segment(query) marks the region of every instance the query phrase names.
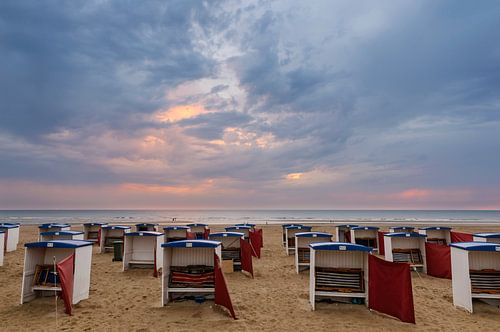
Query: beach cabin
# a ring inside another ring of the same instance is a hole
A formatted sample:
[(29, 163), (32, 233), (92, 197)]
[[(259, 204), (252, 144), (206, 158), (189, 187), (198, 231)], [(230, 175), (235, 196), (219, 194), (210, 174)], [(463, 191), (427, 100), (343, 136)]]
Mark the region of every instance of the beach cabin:
[(159, 232), (149, 231), (142, 231), (138, 232), (129, 232), (124, 234), (124, 242), (123, 265), (123, 271), (136, 267), (141, 268), (153, 268), (156, 274), (158, 270), (163, 264), (163, 253), (160, 245), (164, 243), (164, 234)]
[(250, 226), (252, 231), (255, 230), (256, 224), (248, 223), (241, 223), (233, 225), (236, 226)]
[(286, 237), (285, 246), (285, 251), (287, 255), (294, 254), (295, 250), (295, 235), (298, 233), (306, 232), (310, 232), (312, 228), (311, 226), (297, 225), (293, 225), (285, 227), (285, 239)]
[(84, 240), (84, 232), (80, 231), (47, 231), (49, 232), (44, 232), (40, 233), (39, 240), (41, 242), (56, 240)]
[(108, 223), (98, 222), (90, 222), (92, 223), (87, 223), (83, 224), (84, 240), (90, 241), (96, 243), (98, 242), (99, 233), (101, 229), (102, 226), (108, 225)]
[(353, 303), (364, 303), (368, 306), (368, 258), (371, 248), (357, 244), (333, 242), (328, 242), (324, 243), (316, 243), (310, 244), (310, 303), (313, 311), (315, 308), (317, 300), (328, 298), (349, 300)]
[(101, 227), (101, 235), (99, 247), (100, 247), (100, 253), (104, 253), (107, 251), (113, 251), (113, 243), (116, 241), (124, 241), (124, 234), (130, 232), (130, 226), (114, 225), (106, 225)]
[(402, 232), (398, 233), (385, 233), (384, 238), (385, 260), (392, 262), (402, 262), (409, 263), (412, 268), (417, 268), (422, 269), (425, 273), (427, 270), (426, 265), (425, 242), (426, 235), (413, 232)]
[(7, 223), (0, 223), (0, 231), (4, 232), (4, 245), (0, 248), (4, 248), (5, 253), (6, 252), (11, 252), (16, 250), (19, 240), (19, 236), (20, 226), (19, 224)]
[(215, 254), (221, 261), (221, 242), (206, 240), (185, 240), (165, 243), (161, 245), (163, 249), (162, 298), (162, 306), (165, 306), (170, 301), (187, 298), (214, 299), (215, 291)]
[(144, 231), (152, 231), (157, 232), (159, 224), (157, 223), (140, 223), (135, 225), (136, 229), (137, 232)]
[(309, 269), (310, 259), (310, 249), (309, 245), (313, 243), (324, 242), (330, 242), (332, 239), (332, 234), (323, 232), (301, 232), (295, 234), (295, 261), (296, 273), (299, 273), (304, 270)]
[[(0, 231), (0, 248), (5, 248), (5, 233), (4, 231)], [(0, 266), (3, 266), (4, 260), (4, 250), (0, 250)]]
[(185, 240), (188, 238), (188, 234), (190, 231), (190, 227), (186, 226), (168, 226), (163, 228), (164, 232), (165, 243), (166, 242), (171, 242), (176, 241)]
[(390, 233), (399, 233), (404, 232), (408, 233), (410, 232), (414, 232), (415, 227), (409, 226), (392, 226), (394, 227), (390, 227), (389, 230)]
[(474, 234), (473, 235), (473, 241), (476, 242), (483, 242), (500, 243), (500, 233), (476, 233)]
[(477, 299), (496, 306), (500, 305), (500, 244), (496, 243), (482, 242), (463, 242), (450, 244), (451, 250), (451, 257), (452, 279), (453, 302), (456, 307), (462, 308), (471, 313), (473, 312), (473, 300)]
[(357, 226), (350, 228), (350, 242), (353, 243), (363, 245), (374, 249), (378, 251), (379, 244), (378, 243), (378, 234), (379, 228), (374, 226)]
[(304, 226), (301, 224), (282, 224), (282, 244), (284, 248), (286, 245), (286, 227), (293, 226)]
[(245, 239), (249, 239), (250, 231), (252, 230), (251, 226), (244, 225), (238, 226), (234, 225), (236, 226), (233, 226), (225, 227), (226, 232), (232, 232), (243, 233)]
[(418, 233), (422, 234), (427, 236), (426, 241), (430, 243), (434, 243), (438, 244), (447, 245), (451, 243), (451, 227), (435, 226), (429, 227), (423, 227), (418, 229)]
[(43, 232), (52, 231), (64, 231), (72, 229), (70, 228), (72, 227), (68, 224), (64, 223), (44, 223), (46, 224), (39, 225), (39, 233)]
[(222, 260), (226, 261), (228, 260), (232, 260), (233, 266), (233, 271), (241, 271), (241, 249), (240, 240), (244, 238), (244, 233), (238, 232), (217, 232), (209, 235), (209, 239), (213, 241), (217, 241), (221, 243), (221, 252)]
[(358, 225), (350, 224), (343, 224), (339, 225), (336, 225), (335, 228), (336, 241), (339, 242), (351, 242), (350, 239), (350, 229), (354, 227), (358, 227)]
[(92, 242), (77, 240), (58, 240), (54, 241), (25, 243), (25, 251), (24, 268), (22, 278), (21, 304), (34, 300), (36, 297), (47, 296), (54, 296), (55, 292), (60, 293), (64, 287), (67, 298), (63, 295), (63, 299), (67, 299), (70, 303), (65, 303), (68, 313), (68, 307), (81, 301), (89, 297), (90, 278), (91, 274)]
[(189, 224), (186, 226), (190, 227), (191, 232), (195, 234), (196, 239), (205, 239), (205, 237), (208, 237), (209, 229), (209, 228), (207, 224), (199, 223), (191, 223), (193, 224)]

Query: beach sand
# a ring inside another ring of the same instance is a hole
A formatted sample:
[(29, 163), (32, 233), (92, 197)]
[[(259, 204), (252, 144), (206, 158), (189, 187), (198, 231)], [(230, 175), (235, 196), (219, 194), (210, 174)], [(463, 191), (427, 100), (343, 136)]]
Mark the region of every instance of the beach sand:
[[(434, 278), (423, 274), (412, 273), (413, 290), (417, 325), (406, 324), (370, 311), (363, 305), (339, 304), (318, 304), (316, 312), (311, 311), (308, 299), (309, 276), (306, 271), (299, 275), (295, 273), (293, 256), (286, 256), (281, 245), (281, 226), (264, 226), (264, 246), (261, 260), (254, 259), (255, 279), (250, 278), (241, 273), (225, 274), (238, 320), (232, 320), (224, 310), (214, 306), (212, 302), (197, 304), (191, 301), (174, 303), (165, 307), (160, 306), (161, 283), (159, 278), (153, 278), (151, 270), (132, 270), (121, 273), (121, 262), (112, 262), (112, 253), (97, 254), (95, 247), (92, 263), (90, 298), (82, 301), (74, 307), (74, 316), (65, 315), (62, 301), (58, 302), (57, 329), (63, 331), (121, 331), (125, 330), (146, 331), (166, 330), (183, 331), (302, 331), (306, 330), (367, 331), (500, 331), (500, 309), (479, 302), (475, 304), (475, 313), (471, 314), (455, 308), (452, 303), (451, 280)], [(37, 299), (24, 305), (19, 305), (24, 254), (23, 243), (37, 240), (37, 228), (33, 226), (22, 226), (19, 246), (17, 251), (6, 254), (4, 266), (0, 268), (0, 331), (39, 330), (55, 330), (56, 326), (54, 298), (50, 297)], [(470, 232), (481, 231), (500, 231), (500, 227), (462, 227), (455, 230)], [(334, 227), (329, 225), (319, 225), (313, 229), (334, 233)], [(222, 231), (224, 226), (211, 226), (212, 231)]]

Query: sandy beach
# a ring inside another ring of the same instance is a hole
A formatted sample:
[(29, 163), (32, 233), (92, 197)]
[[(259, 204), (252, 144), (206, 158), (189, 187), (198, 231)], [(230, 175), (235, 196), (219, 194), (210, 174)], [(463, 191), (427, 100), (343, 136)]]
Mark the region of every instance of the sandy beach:
[[(255, 278), (251, 279), (241, 273), (225, 274), (238, 320), (232, 320), (226, 312), (209, 302), (200, 305), (193, 302), (180, 302), (164, 307), (160, 306), (161, 279), (153, 278), (150, 270), (132, 270), (121, 273), (121, 262), (112, 262), (112, 253), (97, 254), (95, 247), (92, 262), (90, 297), (76, 305), (73, 316), (65, 315), (62, 301), (58, 302), (57, 329), (63, 331), (75, 330), (82, 331), (120, 331), (124, 330), (145, 331), (167, 330), (184, 331), (245, 331), (249, 330), (276, 331), (328, 330), (381, 331), (457, 331), (498, 331), (500, 324), (500, 309), (477, 302), (473, 315), (453, 307), (451, 281), (412, 272), (412, 280), (417, 325), (406, 324), (370, 311), (363, 305), (339, 304), (319, 304), (316, 311), (311, 311), (308, 301), (308, 273), (295, 274), (293, 256), (286, 256), (281, 246), (281, 226), (264, 226), (264, 246), (261, 260), (254, 259)], [(4, 266), (0, 268), (0, 318), (2, 331), (37, 330), (55, 331), (56, 323), (54, 299), (50, 297), (39, 299), (23, 305), (19, 305), (24, 252), (23, 243), (37, 241), (37, 226), (22, 226), (18, 251), (6, 254)], [(500, 227), (462, 227), (455, 230), (467, 232), (486, 231), (500, 231)], [(318, 225), (313, 229), (335, 233), (332, 225)], [(212, 231), (224, 230), (222, 225), (211, 226)], [(77, 231), (81, 226), (72, 226)]]

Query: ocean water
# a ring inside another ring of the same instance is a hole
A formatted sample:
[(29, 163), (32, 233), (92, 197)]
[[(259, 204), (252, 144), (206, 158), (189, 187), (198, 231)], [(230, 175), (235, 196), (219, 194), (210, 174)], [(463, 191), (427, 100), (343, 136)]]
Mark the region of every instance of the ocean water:
[(0, 222), (18, 222), (22, 224), (37, 224), (51, 222), (62, 222), (74, 224), (96, 221), (125, 224), (131, 224), (143, 222), (176, 223), (197, 222), (211, 224), (231, 224), (236, 223), (277, 224), (293, 222), (309, 223), (335, 223), (339, 222), (386, 223), (437, 224), (441, 223), (454, 224), (500, 224), (500, 211), (474, 210), (0, 210)]

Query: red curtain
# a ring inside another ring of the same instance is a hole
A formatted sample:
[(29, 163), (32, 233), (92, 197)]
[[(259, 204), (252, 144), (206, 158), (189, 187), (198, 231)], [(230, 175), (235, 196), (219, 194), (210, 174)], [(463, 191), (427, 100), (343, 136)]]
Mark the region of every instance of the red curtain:
[(206, 241), (207, 240), (209, 239), (210, 229), (208, 228), (207, 227), (204, 231), (203, 237)]
[(261, 229), (256, 229), (254, 230), (258, 233), (260, 240), (260, 246), (261, 248), (265, 247), (263, 245), (263, 230)]
[(224, 275), (221, 268), (219, 258), (215, 253), (214, 256), (214, 262), (215, 284), (215, 304), (222, 306), (228, 309), (232, 317), (236, 320), (236, 316), (234, 311), (229, 293)]
[(188, 240), (192, 240), (196, 239), (196, 233), (192, 232), (188, 232), (186, 233), (186, 237)]
[(102, 227), (103, 226), (99, 226), (97, 240), (97, 245), (100, 246), (101, 237)]
[(253, 279), (253, 274), (252, 253), (252, 247), (250, 243), (243, 239), (240, 239), (240, 254), (241, 264), (242, 270), (243, 270), (251, 274)]
[(426, 252), (427, 274), (434, 277), (451, 279), (451, 254), (449, 246), (432, 243), (425, 242), (425, 246)]
[(383, 260), (373, 255), (369, 255), (369, 308), (397, 318), (404, 322), (415, 324), (415, 320), (413, 300), (411, 278), (410, 269), (408, 263), (396, 263)]
[(72, 314), (72, 298), (73, 292), (74, 270), (74, 259), (75, 255), (73, 254), (56, 264), (56, 267), (60, 282), (62, 290), (61, 296), (64, 302), (65, 306), (65, 312), (70, 315)]
[(252, 254), (255, 253), (255, 257), (259, 258), (261, 257), (262, 239), (262, 230), (257, 230), (259, 231), (250, 231), (249, 233), (249, 237), (250, 243), (252, 247)]
[(345, 242), (350, 243), (351, 241), (351, 237), (350, 230), (348, 230), (344, 232)]
[(385, 255), (384, 238), (384, 234), (385, 236), (386, 232), (378, 231), (378, 251), (380, 255)]
[(471, 234), (458, 232), (452, 231), (450, 233), (452, 243), (461, 242), (469, 242), (473, 241), (473, 235)]

